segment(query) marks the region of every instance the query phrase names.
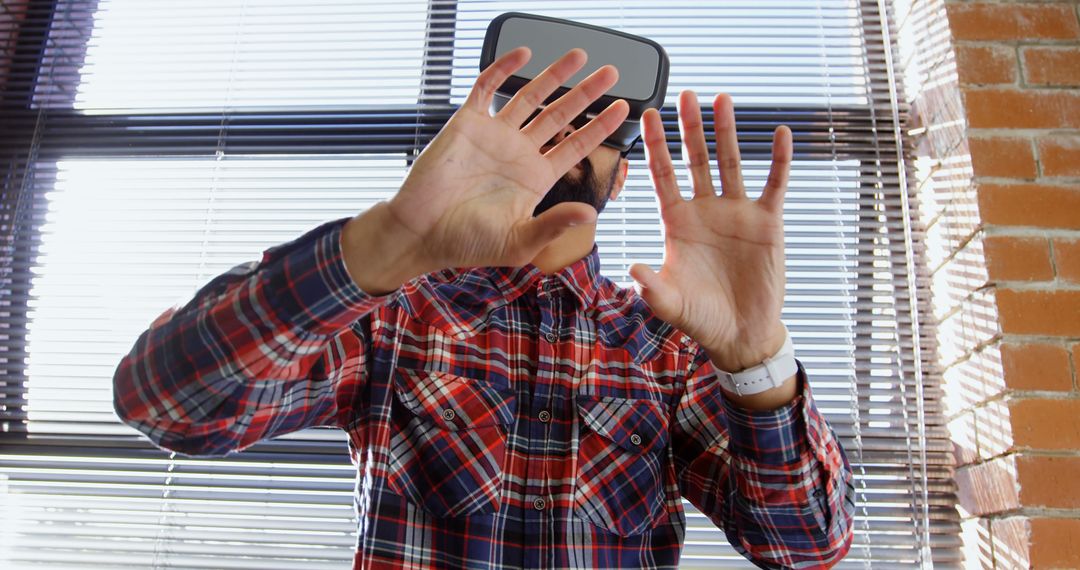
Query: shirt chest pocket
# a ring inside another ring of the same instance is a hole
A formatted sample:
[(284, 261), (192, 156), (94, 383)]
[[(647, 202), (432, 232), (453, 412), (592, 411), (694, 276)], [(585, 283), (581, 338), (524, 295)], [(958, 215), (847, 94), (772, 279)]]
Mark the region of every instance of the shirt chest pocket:
[(507, 428), (514, 420), (516, 400), (509, 391), (482, 381), (441, 373), (398, 368), (394, 381), (393, 430), (391, 435), (389, 487), (396, 493), (435, 516), (442, 517), (494, 513), (499, 509), (506, 450)]
[(574, 495), (575, 512), (577, 516), (620, 536), (634, 536), (652, 528), (664, 509), (664, 475), (666, 471), (668, 434), (666, 414), (662, 403), (650, 400), (616, 398), (579, 395), (576, 402), (582, 422), (579, 444), (577, 480)]

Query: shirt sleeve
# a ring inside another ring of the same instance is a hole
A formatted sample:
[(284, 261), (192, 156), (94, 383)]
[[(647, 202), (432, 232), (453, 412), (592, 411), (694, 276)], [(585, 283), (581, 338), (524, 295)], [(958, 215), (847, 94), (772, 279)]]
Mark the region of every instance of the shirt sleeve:
[(854, 499), (851, 468), (834, 432), (816, 408), (801, 362), (798, 368), (799, 393), (791, 403), (773, 411), (748, 411), (723, 397), (715, 371), (703, 350), (694, 356), (684, 395), (677, 406), (673, 426), (673, 447), (681, 493), (724, 531), (733, 547), (760, 568), (829, 568), (845, 555), (851, 546)]
[(144, 434), (156, 445), (188, 456), (222, 456), (241, 450), (261, 440), (317, 425), (341, 425), (349, 419), (351, 403), (366, 377), (364, 360), (370, 335), (367, 326), (349, 327), (386, 301), (389, 296), (373, 297), (360, 290), (346, 270), (340, 241), (346, 218), (323, 224), (292, 241), (265, 250), (261, 260), (241, 264), (209, 281), (183, 308), (166, 310), (136, 341), (129, 353), (121, 361), (113, 377), (114, 409), (121, 420)]

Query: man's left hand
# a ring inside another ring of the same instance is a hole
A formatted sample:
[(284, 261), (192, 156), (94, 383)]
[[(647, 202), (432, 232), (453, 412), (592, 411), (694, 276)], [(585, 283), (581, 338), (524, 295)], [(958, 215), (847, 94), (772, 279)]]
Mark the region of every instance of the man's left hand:
[[(696, 94), (684, 90), (679, 99), (679, 121), (686, 161), (691, 175), (693, 198), (687, 201), (681, 196), (660, 116), (656, 109), (647, 110), (641, 120), (647, 160), (658, 198), (665, 231), (665, 258), (659, 273), (644, 264), (636, 264), (629, 269), (647, 303), (657, 316), (688, 334), (706, 350), (715, 367), (732, 372), (756, 366), (779, 350), (786, 336), (780, 317), (784, 298), (785, 274), (782, 210), (793, 152), (790, 128), (779, 126), (773, 136), (771, 170), (760, 198), (748, 199), (743, 182), (732, 98), (722, 93), (713, 102), (720, 185), (720, 194), (714, 186), (701, 112)], [(794, 380), (786, 391), (794, 397)]]

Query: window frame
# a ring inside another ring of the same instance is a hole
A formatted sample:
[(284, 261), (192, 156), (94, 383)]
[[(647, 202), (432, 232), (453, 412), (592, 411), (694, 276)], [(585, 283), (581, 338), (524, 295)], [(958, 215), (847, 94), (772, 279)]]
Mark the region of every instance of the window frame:
[[(17, 157), (14, 150), (5, 162), (7, 179), (25, 181), (6, 186), (15, 189), (14, 196), (6, 193), (0, 206), (9, 211), (44, 207), (44, 196), (23, 196), (37, 164), (67, 156), (90, 157), (157, 155), (161, 150), (137, 143), (154, 139), (155, 133), (184, 124), (192, 129), (191, 142), (169, 148), (170, 156), (215, 157), (223, 123), (235, 134), (226, 139), (227, 152), (248, 155), (273, 154), (380, 153), (401, 152), (410, 164), (452, 114), (450, 66), (431, 64), (454, 50), (454, 23), (445, 17), (449, 6), (456, 12), (457, 2), (438, 1), (442, 17), (433, 22), (431, 9), (437, 0), (429, 0), (420, 96), (416, 105), (345, 111), (307, 112), (300, 110), (230, 112), (224, 120), (220, 112), (87, 115), (68, 109), (35, 108), (34, 95), (50, 32), (61, 0), (27, 0), (27, 11), (49, 13), (48, 26), (38, 30), (25, 24), (19, 27), (11, 70), (12, 77), (35, 77), (22, 89), (1, 91), (0, 123), (16, 126), (8, 132), (8, 149), (35, 149), (37, 154)], [(787, 106), (736, 109), (740, 146), (743, 158), (758, 159), (769, 157), (772, 124), (790, 124), (796, 136), (794, 160), (861, 160), (870, 169), (878, 158), (874, 150), (857, 152), (846, 148), (840, 153), (826, 141), (844, 128), (878, 123), (874, 101), (865, 106)], [(0, 445), (28, 454), (63, 456), (73, 451), (103, 457), (168, 457), (142, 436), (67, 436), (30, 434), (27, 430), (26, 400), (29, 384), (24, 351), (6, 353), (5, 371), (0, 379), (5, 407), (0, 408)], [(302, 441), (279, 439), (257, 443), (231, 460), (335, 463), (349, 458), (346, 441)], [(5, 310), (12, 317), (5, 333), (10, 344), (27, 344), (29, 304), (26, 295), (15, 297)], [(20, 244), (41, 244), (40, 226), (35, 225), (27, 236), (21, 235), (18, 220), (11, 225), (15, 234), (2, 236), (16, 249), (12, 259), (33, 261), (36, 251), (18, 253)], [(867, 218), (884, 216), (883, 226), (903, 218), (898, 206), (881, 212), (867, 205)], [(31, 289), (30, 272), (16, 267), (11, 276), (11, 289)], [(882, 236), (876, 230), (858, 229), (859, 250)], [(878, 190), (868, 185), (859, 196), (859, 204), (879, 203)], [(660, 110), (666, 126), (678, 121), (672, 100)], [(679, 153), (678, 129), (668, 128), (670, 149), (677, 160)], [(854, 321), (876, 318), (872, 308), (859, 306)], [(915, 365), (909, 352), (900, 354), (904, 371)], [(628, 158), (643, 162), (643, 147), (639, 143)], [(904, 264), (902, 251), (889, 256), (894, 264)], [(249, 128), (259, 132), (246, 138), (234, 133)], [(702, 111), (707, 125), (712, 121), (711, 108)], [(86, 132), (84, 140), (68, 136)], [(711, 134), (706, 136), (712, 149), (715, 143)], [(886, 48), (866, 45), (865, 50)], [(855, 293), (858, 299), (869, 292)]]

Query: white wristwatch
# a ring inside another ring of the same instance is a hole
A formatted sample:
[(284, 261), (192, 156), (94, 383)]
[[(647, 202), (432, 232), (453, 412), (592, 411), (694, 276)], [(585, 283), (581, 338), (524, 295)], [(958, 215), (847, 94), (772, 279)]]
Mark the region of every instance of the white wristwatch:
[(740, 396), (756, 394), (781, 385), (798, 371), (794, 353), (794, 349), (790, 334), (785, 326), (785, 341), (778, 352), (760, 364), (739, 372), (732, 373), (716, 369), (720, 383), (723, 388)]

